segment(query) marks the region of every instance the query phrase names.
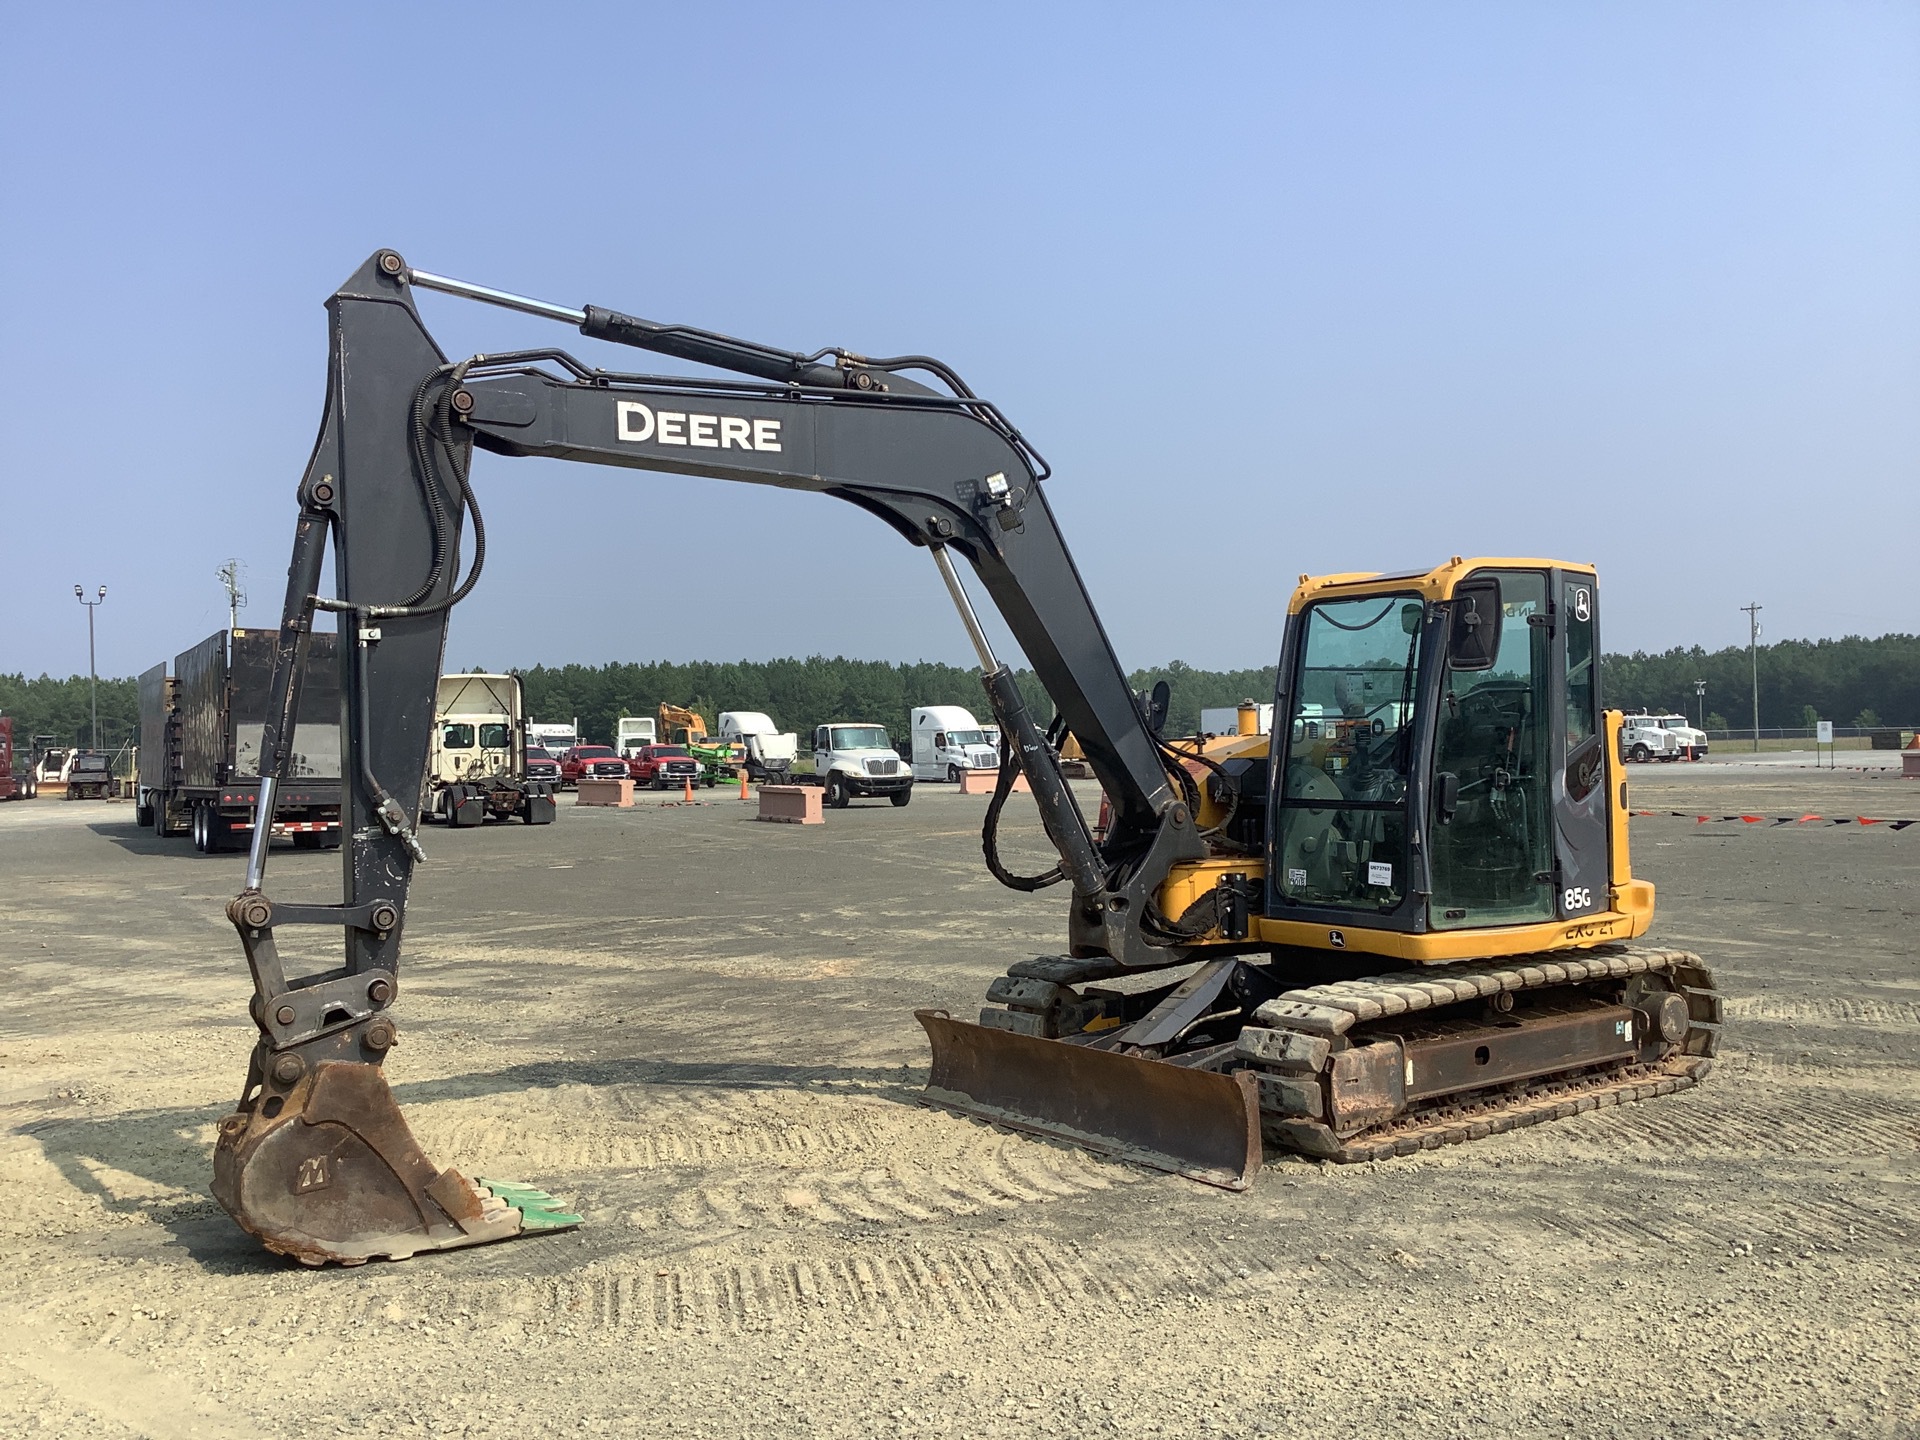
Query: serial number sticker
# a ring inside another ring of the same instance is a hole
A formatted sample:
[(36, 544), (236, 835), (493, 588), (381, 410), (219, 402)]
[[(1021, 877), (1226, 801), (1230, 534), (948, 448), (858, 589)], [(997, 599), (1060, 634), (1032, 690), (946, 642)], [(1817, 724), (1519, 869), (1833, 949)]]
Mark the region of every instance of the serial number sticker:
[(1296, 868), (1289, 868), (1287, 872), (1288, 886), (1295, 888), (1306, 888), (1308, 881), (1308, 875), (1306, 869)]
[(1368, 863), (1367, 881), (1369, 885), (1390, 887), (1393, 883), (1393, 868), (1391, 863), (1372, 861)]

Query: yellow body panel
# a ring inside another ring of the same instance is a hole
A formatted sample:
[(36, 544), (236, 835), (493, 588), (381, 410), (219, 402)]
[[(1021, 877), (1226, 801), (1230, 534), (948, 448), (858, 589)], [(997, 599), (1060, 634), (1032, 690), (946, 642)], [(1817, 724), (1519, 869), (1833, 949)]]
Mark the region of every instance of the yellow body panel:
[(1289, 604), (1288, 615), (1297, 614), (1309, 603), (1331, 597), (1355, 598), (1373, 594), (1415, 594), (1428, 601), (1450, 600), (1456, 585), (1472, 573), (1484, 569), (1564, 570), (1592, 575), (1597, 573), (1592, 565), (1541, 558), (1480, 557), (1453, 557), (1449, 562), (1430, 571), (1414, 575), (1384, 576), (1377, 572), (1354, 572), (1315, 577), (1302, 575)]

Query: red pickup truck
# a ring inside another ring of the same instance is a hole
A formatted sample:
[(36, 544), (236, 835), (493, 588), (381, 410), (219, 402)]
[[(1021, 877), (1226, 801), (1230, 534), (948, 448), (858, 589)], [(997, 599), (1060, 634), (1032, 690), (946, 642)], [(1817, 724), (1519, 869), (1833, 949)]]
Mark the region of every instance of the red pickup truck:
[(637, 783), (650, 784), (656, 790), (701, 783), (702, 764), (682, 745), (648, 745), (641, 747), (628, 761), (631, 778)]
[(561, 783), (565, 786), (576, 786), (580, 779), (628, 779), (628, 765), (611, 747), (599, 745), (578, 745), (564, 752), (561, 758)]

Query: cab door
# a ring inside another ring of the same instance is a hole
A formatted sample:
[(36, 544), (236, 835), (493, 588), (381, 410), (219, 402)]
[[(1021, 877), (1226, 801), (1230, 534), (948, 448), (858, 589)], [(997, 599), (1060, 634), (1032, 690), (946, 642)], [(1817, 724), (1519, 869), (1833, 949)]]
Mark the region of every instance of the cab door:
[(1555, 907), (1558, 918), (1569, 919), (1606, 910), (1609, 903), (1608, 777), (1613, 768), (1606, 753), (1598, 684), (1599, 649), (1596, 581), (1592, 572), (1556, 569), (1551, 576), (1556, 599), (1553, 616), (1555, 663), (1554, 746), (1557, 760), (1551, 782), (1555, 859)]

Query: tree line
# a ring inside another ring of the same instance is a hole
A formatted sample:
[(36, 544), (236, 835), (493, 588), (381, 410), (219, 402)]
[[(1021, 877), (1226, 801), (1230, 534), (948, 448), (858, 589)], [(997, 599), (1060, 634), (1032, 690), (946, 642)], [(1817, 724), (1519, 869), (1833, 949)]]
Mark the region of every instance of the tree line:
[[(1762, 728), (1811, 726), (1814, 720), (1829, 720), (1843, 726), (1915, 726), (1920, 723), (1920, 635), (1890, 634), (1871, 639), (1855, 636), (1824, 640), (1785, 640), (1758, 648), (1759, 724)], [(1650, 655), (1644, 652), (1602, 657), (1602, 692), (1609, 707), (1678, 712), (1698, 719), (1702, 709), (1695, 682), (1705, 680), (1706, 729), (1741, 729), (1753, 725), (1753, 661), (1747, 647), (1729, 647), (1712, 653), (1698, 646)]]
[[(530, 717), (546, 721), (579, 720), (584, 739), (610, 741), (619, 715), (654, 715), (662, 702), (695, 708), (713, 725), (719, 710), (763, 710), (783, 728), (804, 734), (819, 724), (840, 720), (871, 720), (903, 733), (912, 706), (958, 704), (985, 721), (989, 708), (976, 670), (934, 662), (900, 663), (814, 656), (763, 661), (537, 666), (522, 673)], [(1761, 726), (1801, 726), (1818, 717), (1846, 725), (1913, 725), (1920, 720), (1920, 635), (1893, 634), (1872, 639), (1786, 640), (1760, 648)], [(1751, 723), (1751, 666), (1746, 648), (1604, 655), (1601, 686), (1608, 706), (1700, 715), (1694, 681), (1706, 680), (1709, 729), (1739, 728)], [(89, 679), (0, 674), (0, 714), (13, 717), (17, 745), (23, 749), (33, 735), (53, 735), (57, 745), (85, 745), (90, 736)], [(1275, 666), (1208, 672), (1177, 661), (1129, 675), (1137, 691), (1164, 680), (1170, 685), (1169, 732), (1193, 733), (1202, 709), (1273, 697)], [(100, 739), (109, 750), (138, 735), (138, 700), (134, 679), (102, 679), (99, 683)], [(1052, 705), (1030, 670), (1017, 675), (1030, 707), (1044, 721)]]

